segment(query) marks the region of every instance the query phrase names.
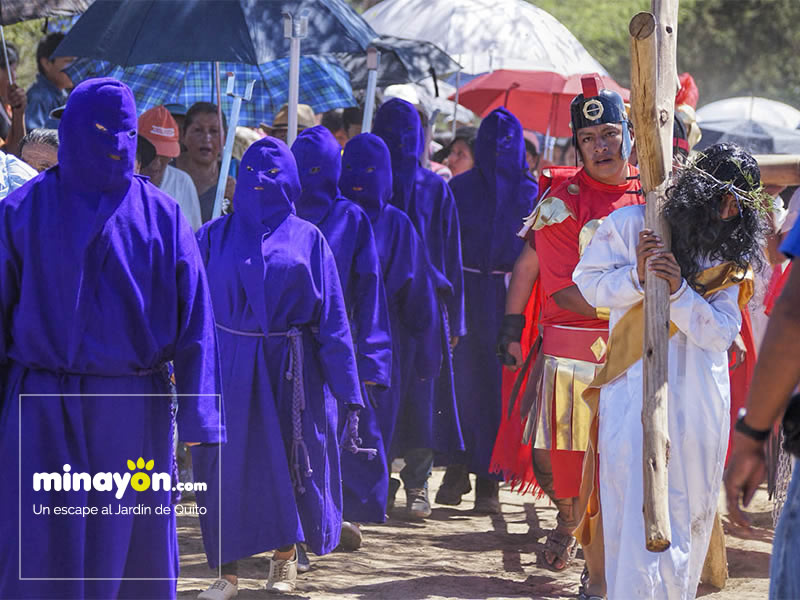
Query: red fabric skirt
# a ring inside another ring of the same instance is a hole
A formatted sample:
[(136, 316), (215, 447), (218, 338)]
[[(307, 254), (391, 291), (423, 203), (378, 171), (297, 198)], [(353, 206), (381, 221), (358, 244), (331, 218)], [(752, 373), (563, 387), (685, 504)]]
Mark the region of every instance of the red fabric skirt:
[[(505, 481), (510, 483), (512, 488), (522, 494), (537, 491), (539, 495), (544, 495), (536, 483), (532, 465), (532, 444), (521, 444), (527, 416), (523, 419), (520, 413), (520, 401), (527, 382), (527, 373), (525, 374), (512, 415), (508, 417), (508, 408), (511, 392), (519, 374), (504, 367), (502, 389), (502, 417), (490, 463), (490, 471), (502, 475)], [(538, 319), (543, 301), (538, 278), (534, 284), (525, 312), (526, 324), (521, 340), (523, 359), (527, 358), (538, 335)], [(531, 364), (537, 359), (534, 355), (531, 359)]]

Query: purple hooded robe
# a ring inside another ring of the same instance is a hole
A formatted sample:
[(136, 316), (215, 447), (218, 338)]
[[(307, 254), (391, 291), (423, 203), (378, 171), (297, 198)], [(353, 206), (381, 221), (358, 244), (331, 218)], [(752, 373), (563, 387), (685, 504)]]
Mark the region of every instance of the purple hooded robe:
[(372, 222), (382, 266), (392, 328), (393, 355), (392, 382), (390, 389), (377, 395), (379, 420), (387, 450), (390, 446), (398, 413), (402, 408), (401, 399), (413, 380), (421, 379), (430, 380), (438, 375), (441, 363), (441, 346), (438, 301), (432, 272), (421, 239), (407, 215), (389, 203), (392, 193), (392, 175), (389, 151), (382, 139), (372, 134), (360, 134), (348, 142), (343, 155), (343, 171), (340, 183), (342, 190), (362, 207)]
[(450, 188), (442, 178), (419, 165), (419, 157), (423, 149), (424, 140), (419, 115), (412, 104), (397, 98), (392, 98), (381, 106), (376, 115), (373, 132), (384, 140), (391, 156), (393, 187), (392, 204), (408, 215), (423, 242), (439, 296), (440, 323), (442, 331), (440, 346), (443, 358), (441, 373), (435, 380), (413, 381), (408, 392), (410, 402), (398, 421), (393, 453), (400, 456), (412, 448), (430, 448), (441, 453), (449, 453), (464, 449), (456, 404), (451, 353), (448, 338), (465, 335), (463, 280), (459, 218)]
[(491, 455), (501, 418), (502, 367), (495, 354), (496, 338), (505, 311), (506, 275), (510, 273), (524, 243), (516, 234), (520, 223), (531, 211), (538, 193), (538, 186), (528, 175), (522, 127), (516, 117), (503, 107), (491, 112), (481, 123), (475, 143), (475, 167), (450, 181), (460, 217), (462, 249), (464, 260), (467, 334), (454, 350), (455, 381), (459, 410), (467, 457), (453, 457), (454, 462), (466, 464), (470, 472), (487, 477)]
[(316, 225), (324, 235), (336, 260), (346, 304), (351, 321), (360, 379), (387, 387), (391, 380), (391, 339), (386, 300), (378, 254), (370, 221), (362, 209), (339, 194), (338, 182), (341, 170), (341, 147), (332, 134), (324, 126), (315, 126), (300, 133), (291, 148), (297, 162), (302, 192), (296, 203), (297, 215)]
[[(340, 195), (338, 183), (341, 170), (341, 147), (329, 130), (322, 126), (315, 126), (300, 133), (291, 148), (297, 162), (302, 192), (296, 203), (297, 215), (316, 225), (324, 235), (335, 257), (350, 322), (363, 394), (367, 397), (375, 391), (373, 387), (386, 388), (391, 384), (392, 348), (390, 324), (381, 266), (370, 220), (361, 208)], [(345, 520), (360, 522), (382, 522), (385, 517), (385, 498), (388, 487), (387, 461), (371, 458), (365, 453), (343, 452), (342, 459), (344, 505), (343, 512)], [(382, 456), (384, 443), (367, 427), (370, 417), (366, 414), (374, 410), (371, 402), (366, 402), (365, 408), (360, 411), (359, 435), (362, 447), (376, 449)], [(344, 424), (345, 413), (340, 409), (340, 422)], [(347, 467), (356, 463), (355, 472)]]
[[(0, 462), (21, 466), (20, 476), (9, 476), (0, 488), (0, 598), (175, 598), (178, 569), (178, 550), (174, 514), (155, 514), (155, 507), (171, 505), (170, 488), (135, 490), (130, 484), (118, 500), (116, 493), (78, 482), (71, 490), (34, 490), (33, 473), (84, 473), (130, 474), (129, 461), (152, 460), (154, 472), (173, 473), (171, 397), (164, 362), (174, 360), (178, 393), (178, 433), (184, 441), (216, 444), (224, 440), (219, 399), (220, 383), (213, 313), (205, 274), (193, 232), (174, 201), (145, 179), (133, 175), (137, 125), (135, 105), (130, 89), (114, 79), (90, 79), (74, 88), (59, 126), (59, 162), (0, 202)], [(113, 513), (144, 504), (152, 514), (56, 516), (55, 507), (110, 507)], [(37, 514), (32, 505), (52, 508), (53, 514)]]
[[(294, 204), (301, 192), (295, 160), (286, 144), (269, 136), (252, 144), (243, 157), (234, 195), (235, 212), (210, 222), (198, 231), (201, 253), (206, 265), (217, 322), (229, 441), (222, 449), (222, 483), (215, 479), (220, 456), (206, 448), (193, 448), (195, 478), (214, 482), (206, 493), (198, 492), (198, 500), (209, 512), (200, 520), (208, 562), (213, 566), (305, 540), (315, 554), (327, 554), (338, 545), (341, 529), (342, 501), (336, 400), (350, 409), (363, 407), (348, 320), (334, 258), (320, 230), (294, 214)], [(216, 523), (221, 517), (223, 530), (221, 550)], [(215, 488), (221, 484), (223, 491), (221, 507)]]

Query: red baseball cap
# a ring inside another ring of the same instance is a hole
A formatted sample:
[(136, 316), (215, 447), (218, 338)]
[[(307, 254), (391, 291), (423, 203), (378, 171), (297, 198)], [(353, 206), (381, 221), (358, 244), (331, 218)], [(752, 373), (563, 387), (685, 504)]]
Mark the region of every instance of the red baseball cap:
[(149, 141), (156, 149), (157, 154), (173, 158), (180, 156), (179, 129), (177, 123), (165, 106), (160, 105), (146, 111), (139, 117), (138, 124), (139, 134)]

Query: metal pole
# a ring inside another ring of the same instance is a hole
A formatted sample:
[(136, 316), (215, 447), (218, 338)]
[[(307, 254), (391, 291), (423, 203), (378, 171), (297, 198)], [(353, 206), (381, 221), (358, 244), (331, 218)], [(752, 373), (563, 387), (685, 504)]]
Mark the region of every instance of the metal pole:
[(299, 78), (300, 44), (302, 38), (306, 37), (308, 20), (305, 14), (301, 15), (296, 19), (289, 13), (283, 13), (284, 21), (284, 36), (290, 39), (290, 58), (289, 81), (288, 116), (287, 144), (291, 146), (297, 136), (297, 112), (299, 101)]
[(362, 122), (362, 133), (370, 133), (375, 104), (375, 94), (377, 83), (377, 72), (380, 62), (380, 53), (375, 47), (369, 47), (367, 51), (368, 82), (366, 91), (365, 104)]
[(2, 25), (0, 25), (0, 39), (2, 42), (3, 51), (6, 69), (7, 74), (9, 82), (9, 86), (14, 84), (14, 80), (11, 72), (7, 46), (6, 43), (4, 33), (4, 29)]
[(223, 147), (224, 143), (225, 130), (222, 116), (221, 93), (221, 81), (220, 64), (217, 60), (214, 64), (214, 71), (216, 94), (216, 99), (213, 99), (213, 93), (212, 96), (212, 102), (215, 102), (217, 106), (217, 110), (219, 130), (219, 138), (220, 146)]
[(212, 219), (221, 216), (222, 208), (222, 202), (227, 181), (228, 172), (230, 168), (231, 160), (236, 128), (238, 123), (242, 101), (249, 101), (252, 96), (252, 92), (256, 81), (251, 81), (247, 87), (244, 96), (234, 95), (234, 85), (235, 77), (232, 73), (228, 75), (226, 94), (233, 97), (232, 109), (225, 144), (223, 149), (222, 158), (214, 205), (212, 213)]
[[(459, 102), (460, 83), (461, 73), (461, 69), (459, 69), (456, 74), (456, 90), (454, 98), (453, 117), (452, 131), (454, 139), (456, 134), (457, 124), (457, 113)], [(460, 63), (460, 56), (459, 61)]]

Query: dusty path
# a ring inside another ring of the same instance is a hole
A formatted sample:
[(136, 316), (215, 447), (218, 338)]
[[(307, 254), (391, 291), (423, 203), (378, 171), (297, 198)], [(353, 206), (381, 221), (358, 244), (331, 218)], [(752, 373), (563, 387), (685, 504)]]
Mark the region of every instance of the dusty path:
[[(404, 521), (400, 518), (406, 501), (402, 490), (398, 493), (396, 514), (384, 525), (364, 526), (364, 546), (355, 553), (336, 552), (324, 557), (312, 557), (312, 570), (298, 580), (298, 593), (285, 598), (357, 600), (375, 599), (410, 600), (449, 598), (522, 598), (567, 599), (576, 597), (582, 561), (577, 559), (565, 572), (555, 573), (540, 567), (538, 558), (547, 530), (555, 525), (555, 509), (545, 500), (534, 501), (532, 496), (520, 496), (501, 488), (502, 515), (494, 517), (472, 515), (472, 494), (457, 508), (435, 506), (432, 517), (423, 524)], [(767, 598), (768, 568), (772, 537), (771, 504), (760, 490), (753, 505), (756, 539), (741, 539), (730, 534), (726, 535), (730, 575), (726, 589), (722, 591), (701, 587), (701, 597), (716, 600), (751, 600)], [(181, 551), (181, 579), (178, 587), (180, 600), (192, 599), (210, 583), (196, 517), (185, 516), (178, 520)], [(263, 591), (266, 574), (266, 554), (241, 562), (239, 599), (281, 598)], [(437, 469), (432, 479), (432, 490), (437, 490), (443, 472)]]

